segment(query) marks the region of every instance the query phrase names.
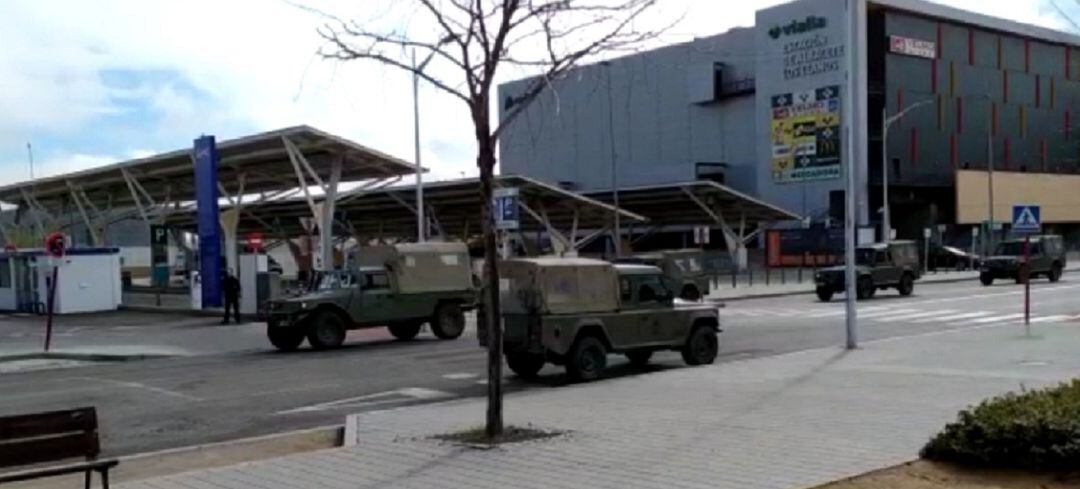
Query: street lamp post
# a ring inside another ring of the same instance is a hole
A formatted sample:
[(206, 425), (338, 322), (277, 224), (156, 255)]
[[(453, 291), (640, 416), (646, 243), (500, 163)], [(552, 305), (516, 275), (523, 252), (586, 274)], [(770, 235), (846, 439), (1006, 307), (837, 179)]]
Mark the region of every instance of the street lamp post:
[(600, 63), (605, 67), (606, 79), (606, 91), (608, 106), (608, 120), (609, 142), (611, 161), (611, 170), (610, 168), (614, 211), (613, 217), (614, 237), (613, 241), (614, 247), (614, 253), (617, 258), (622, 256), (621, 229), (619, 193), (619, 186), (614, 138), (614, 124), (612, 104), (611, 87), (611, 66), (610, 61), (605, 60)]
[(423, 70), (431, 60), (435, 52), (430, 53), (418, 66), (416, 62), (416, 51), (412, 49), (412, 60), (413, 74), (412, 78), (414, 118), (414, 165), (416, 186), (415, 193), (417, 224), (417, 242), (426, 242), (426, 226), (423, 196), (423, 186), (421, 158), (419, 110), (419, 78), (418, 71)]
[(888, 131), (892, 124), (898, 121), (913, 109), (926, 105), (932, 102), (931, 100), (924, 100), (911, 105), (891, 117), (887, 116), (887, 104), (882, 109), (882, 150), (881, 155), (883, 205), (882, 228), (882, 240), (887, 242), (891, 240), (891, 215), (889, 199), (889, 189), (888, 148)]

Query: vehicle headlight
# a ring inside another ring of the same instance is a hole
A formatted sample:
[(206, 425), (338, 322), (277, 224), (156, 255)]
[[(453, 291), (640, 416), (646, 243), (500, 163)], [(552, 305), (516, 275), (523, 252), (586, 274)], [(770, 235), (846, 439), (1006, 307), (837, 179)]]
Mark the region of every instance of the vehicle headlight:
[(301, 309), (307, 309), (308, 307), (308, 303), (306, 302), (301, 302), (300, 307), (301, 305)]

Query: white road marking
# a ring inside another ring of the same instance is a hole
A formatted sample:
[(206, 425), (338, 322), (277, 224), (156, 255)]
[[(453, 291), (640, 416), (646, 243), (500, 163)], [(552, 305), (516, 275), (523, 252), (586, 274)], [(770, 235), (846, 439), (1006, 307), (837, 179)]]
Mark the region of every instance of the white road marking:
[(1063, 315), (1054, 315), (1050, 316), (1046, 316), (1033, 318), (1029, 321), (1032, 323), (1055, 322), (1063, 322), (1069, 319), (1071, 316)]
[(275, 415), (281, 415), (337, 409), (366, 407), (377, 405), (403, 402), (413, 400), (435, 400), (453, 397), (452, 393), (431, 389), (416, 387), (411, 387), (381, 392), (310, 405), (276, 412)]
[(953, 321), (981, 317), (991, 314), (990, 312), (969, 312), (971, 313), (956, 314), (940, 317), (931, 317), (917, 320), (913, 323), (925, 323), (936, 322)]
[(199, 397), (186, 394), (137, 382), (120, 381), (111, 379), (88, 377), (72, 377), (75, 379), (90, 380), (114, 385), (118, 386), (145, 390), (172, 397), (180, 398), (191, 401), (203, 401), (204, 399)]
[(985, 318), (974, 319), (966, 321), (962, 321), (955, 323), (950, 323), (953, 324), (961, 325), (974, 324), (985, 324), (998, 322), (1009, 321), (1023, 317), (1023, 313), (1017, 313), (1000, 316), (993, 316)]
[(879, 317), (876, 320), (880, 322), (893, 322), (924, 318), (928, 316), (938, 316), (956, 313), (956, 310), (935, 310), (931, 311), (926, 311), (917, 313), (896, 315), (896, 316)]
[(474, 378), (478, 377), (478, 374), (470, 373), (451, 373), (449, 374), (442, 375), (443, 378), (451, 380), (465, 380)]
[(857, 319), (864, 319), (884, 317), (896, 314), (903, 314), (914, 313), (920, 311), (917, 309), (894, 309), (896, 310), (877, 311), (865, 314), (857, 314)]

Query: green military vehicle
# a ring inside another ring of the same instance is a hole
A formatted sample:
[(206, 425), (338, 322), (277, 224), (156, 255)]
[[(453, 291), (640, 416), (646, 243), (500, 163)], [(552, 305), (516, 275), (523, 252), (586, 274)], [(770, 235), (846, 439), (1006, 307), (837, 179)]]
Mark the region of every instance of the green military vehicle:
[(441, 339), (454, 339), (462, 335), (465, 325), (464, 312), (476, 307), (477, 291), (466, 246), (461, 243), (413, 243), (362, 248), (358, 254), (359, 267), (324, 273), (310, 292), (300, 296), (270, 301), (267, 334), (271, 343), (280, 350), (293, 350), (299, 347), (305, 338), (314, 349), (335, 348), (343, 343), (347, 330), (386, 326), (394, 337), (403, 340), (415, 338), (424, 323), (430, 323), (432, 334)]
[(608, 353), (624, 353), (633, 364), (646, 364), (656, 350), (679, 350), (688, 365), (711, 364), (717, 355), (719, 323), (717, 306), (691, 303), (674, 303), (673, 282), (654, 266), (617, 264), (592, 259), (543, 257), (503, 261), (500, 287), (504, 329), (504, 351), (509, 368), (523, 378), (534, 377), (547, 362), (564, 366), (571, 379), (586, 381), (598, 378), (606, 366)]
[[(894, 241), (887, 243), (878, 243), (859, 246), (856, 250), (856, 295), (859, 300), (872, 298), (878, 290), (894, 288), (903, 296), (908, 296), (913, 293), (915, 281), (922, 276), (917, 244), (912, 241)], [(829, 302), (833, 295), (845, 291), (845, 265), (840, 265), (819, 270), (815, 275), (816, 293), (820, 301)]]
[(703, 267), (704, 256), (700, 250), (688, 249), (684, 250), (667, 250), (638, 254), (628, 257), (615, 259), (613, 263), (650, 265), (660, 268), (673, 282), (679, 298), (693, 301), (700, 300), (708, 294), (710, 289), (710, 279)]
[[(1046, 276), (1050, 282), (1057, 282), (1061, 277), (1066, 265), (1066, 252), (1062, 237), (1054, 235), (1032, 236), (1028, 245), (1029, 277)], [(998, 244), (994, 256), (986, 257), (981, 261), (980, 280), (984, 286), (991, 286), (995, 279), (1011, 279), (1018, 283), (1023, 283), (1024, 279), (1021, 270), (1025, 252), (1025, 239), (1014, 239)]]

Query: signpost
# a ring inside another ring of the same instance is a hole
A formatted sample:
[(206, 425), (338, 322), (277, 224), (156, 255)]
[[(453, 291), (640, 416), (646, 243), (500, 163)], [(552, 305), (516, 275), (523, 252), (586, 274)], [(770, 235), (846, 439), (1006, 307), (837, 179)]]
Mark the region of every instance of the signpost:
[(504, 260), (510, 257), (510, 248), (508, 232), (516, 230), (520, 228), (520, 217), (518, 201), (519, 193), (519, 189), (515, 187), (501, 188), (494, 189), (492, 204), (496, 230), (501, 231), (502, 235), (501, 240), (501, 254)]
[(44, 246), (46, 254), (50, 257), (53, 262), (53, 266), (50, 280), (48, 284), (47, 299), (47, 314), (46, 333), (44, 345), (44, 351), (49, 352), (51, 341), (55, 298), (57, 289), (58, 271), (59, 266), (58, 261), (63, 258), (66, 250), (66, 237), (63, 233), (55, 232), (48, 235), (45, 240)]
[(1015, 204), (1013, 208), (1012, 217), (1012, 229), (1014, 233), (1025, 234), (1023, 253), (1023, 261), (1021, 265), (1020, 275), (1024, 284), (1024, 319), (1026, 336), (1030, 336), (1030, 234), (1038, 233), (1041, 229), (1041, 207), (1036, 205)]

